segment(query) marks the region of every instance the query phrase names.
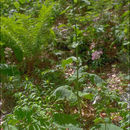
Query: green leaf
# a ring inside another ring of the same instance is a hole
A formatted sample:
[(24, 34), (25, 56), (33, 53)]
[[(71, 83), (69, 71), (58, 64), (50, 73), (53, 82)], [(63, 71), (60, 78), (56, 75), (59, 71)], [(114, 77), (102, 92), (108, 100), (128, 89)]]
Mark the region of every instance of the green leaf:
[(14, 2), (14, 5), (18, 10), (20, 6), (19, 2)]
[(31, 120), (31, 116), (33, 113), (32, 108), (27, 107), (29, 106), (25, 106), (22, 108), (17, 108), (14, 112), (15, 115), (18, 120), (21, 120), (26, 119), (27, 122), (28, 120), (28, 124)]
[(119, 127), (115, 125), (108, 123), (106, 124), (101, 124), (101, 126), (100, 130), (124, 130)]
[(122, 17), (126, 17), (129, 16), (130, 12), (130, 10), (126, 11), (125, 11), (123, 15), (122, 16)]
[(25, 116), (25, 112), (24, 114), (21, 108), (19, 108), (15, 110), (14, 113), (16, 117), (18, 120), (22, 120)]
[(20, 74), (19, 70), (15, 67), (17, 66), (5, 64), (0, 64), (0, 74), (11, 76)]
[(76, 42), (73, 42), (71, 46), (73, 48), (77, 48), (78, 47), (80, 43)]
[(67, 60), (62, 60), (62, 67), (65, 68), (66, 66), (67, 65), (72, 63), (72, 59), (65, 59)]
[(74, 3), (77, 3), (78, 1), (79, 0), (74, 0)]
[(74, 60), (76, 63), (77, 59), (77, 58), (73, 56), (66, 59), (67, 60), (62, 60), (62, 67), (64, 68), (68, 65), (72, 63)]
[(92, 100), (94, 96), (93, 94), (89, 93), (79, 93), (79, 96), (86, 99)]
[(123, 45), (125, 46), (130, 44), (129, 40), (128, 42), (124, 42)]
[[(61, 15), (67, 12), (71, 7), (72, 6), (69, 6), (59, 14)], [(66, 27), (66, 25), (64, 23), (65, 26), (63, 27)], [(59, 29), (60, 24), (58, 27)]]
[(94, 121), (95, 125), (96, 124), (103, 122), (103, 120), (100, 116), (98, 119), (97, 117)]
[(87, 73), (89, 77), (93, 84), (95, 84), (100, 87), (101, 86), (105, 85), (106, 84), (104, 80), (99, 77), (98, 75), (94, 74)]
[(68, 128), (72, 130), (81, 130), (83, 129), (79, 128), (79, 122), (75, 119), (77, 119), (77, 116), (75, 115), (71, 115), (60, 113), (56, 113), (58, 114), (54, 114), (53, 117), (54, 124), (55, 124), (59, 127), (64, 128)]
[(20, 48), (15, 46), (16, 47), (12, 47), (13, 50), (16, 58), (20, 63), (23, 59), (23, 52)]
[(23, 4), (27, 1), (25, 0), (19, 0), (20, 3)]
[(66, 85), (64, 86), (59, 87), (54, 91), (53, 96), (57, 97), (55, 98), (59, 100), (64, 100), (65, 99), (72, 102), (76, 102), (77, 101), (77, 97), (76, 96), (72, 91), (71, 89), (70, 91), (70, 87)]
[(128, 75), (124, 77), (125, 78), (123, 79), (130, 80), (130, 75)]
[(6, 44), (0, 41), (0, 46), (2, 46)]
[(66, 25), (65, 24), (61, 24), (57, 27), (59, 28), (66, 27)]
[(88, 5), (90, 5), (90, 2), (87, 0), (81, 0), (83, 1)]
[(19, 129), (14, 126), (10, 125), (7, 126), (6, 127), (5, 125), (4, 130), (17, 130)]
[(82, 130), (84, 129), (80, 128), (73, 126), (74, 127), (69, 127), (69, 130)]

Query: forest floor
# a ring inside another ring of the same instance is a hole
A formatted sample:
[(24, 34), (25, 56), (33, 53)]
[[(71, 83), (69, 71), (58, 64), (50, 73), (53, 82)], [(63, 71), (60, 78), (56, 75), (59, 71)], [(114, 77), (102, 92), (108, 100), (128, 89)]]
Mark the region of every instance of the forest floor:
[(123, 94), (126, 90), (127, 88), (128, 90), (128, 84), (130, 83), (129, 80), (129, 75), (127, 71), (123, 72), (125, 71), (123, 70), (122, 69), (117, 67), (119, 65), (117, 64), (111, 64), (113, 65), (108, 65), (104, 67), (104, 69), (101, 68), (101, 70), (98, 75), (102, 77), (101, 78), (105, 80), (108, 84), (109, 88), (112, 90), (118, 90), (120, 94)]
[[(128, 103), (128, 107), (126, 108), (130, 109), (130, 103), (129, 99), (130, 95), (130, 84), (129, 77), (128, 73), (124, 72), (119, 68), (117, 66), (119, 65), (115, 63), (114, 64), (108, 65), (104, 66), (106, 67), (101, 68), (96, 71), (91, 71), (92, 73), (96, 73), (98, 75), (107, 82), (108, 85), (107, 85), (112, 91), (115, 90), (113, 91), (118, 91), (120, 93), (122, 100)], [(2, 99), (0, 102), (0, 124), (2, 124), (2, 118), (6, 116), (5, 115), (11, 112), (14, 106), (12, 105), (16, 104), (14, 102), (14, 98), (10, 97), (10, 100), (9, 97)], [(113, 118), (114, 122), (119, 122), (122, 118), (118, 116), (118, 117)], [(0, 97), (5, 97), (7, 96), (4, 96), (4, 92)]]

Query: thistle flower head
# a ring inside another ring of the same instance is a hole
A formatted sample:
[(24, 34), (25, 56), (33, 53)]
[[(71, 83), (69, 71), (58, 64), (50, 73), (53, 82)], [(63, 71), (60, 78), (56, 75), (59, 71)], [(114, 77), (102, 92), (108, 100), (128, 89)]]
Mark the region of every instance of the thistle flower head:
[(96, 51), (92, 53), (92, 60), (95, 60), (100, 58), (100, 56), (104, 53), (101, 51)]

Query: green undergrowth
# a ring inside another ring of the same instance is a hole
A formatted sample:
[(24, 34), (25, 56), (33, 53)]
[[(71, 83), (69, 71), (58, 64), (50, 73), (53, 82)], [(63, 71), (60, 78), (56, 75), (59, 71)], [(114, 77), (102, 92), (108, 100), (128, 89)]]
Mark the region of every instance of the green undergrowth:
[[(1, 89), (0, 98), (1, 98), (0, 103), (1, 124), (0, 128), (6, 130), (128, 130), (130, 125), (129, 122), (129, 108), (127, 101), (122, 100), (122, 93), (126, 92), (129, 85), (129, 75), (128, 71), (129, 65), (129, 29), (129, 4), (128, 0), (120, 0), (116, 1), (112, 0), (69, 0), (65, 1), (61, 0), (47, 0), (43, 1), (39, 0), (34, 1), (28, 0), (0, 0), (1, 15), (0, 48), (1, 48), (0, 55), (1, 59), (0, 70), (0, 91)], [(116, 82), (106, 78), (109, 72), (105, 70), (108, 65), (115, 64), (114, 67), (110, 68), (114, 73), (113, 77), (117, 78), (116, 72), (113, 70), (123, 68), (123, 72), (119, 74), (121, 79), (117, 79), (121, 84), (117, 84), (123, 88), (121, 92), (119, 88), (111, 89), (112, 85)]]

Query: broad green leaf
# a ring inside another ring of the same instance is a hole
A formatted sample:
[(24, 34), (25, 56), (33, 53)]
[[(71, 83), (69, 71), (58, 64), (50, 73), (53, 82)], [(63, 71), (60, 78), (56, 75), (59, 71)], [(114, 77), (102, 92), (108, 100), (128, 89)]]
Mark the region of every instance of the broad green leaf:
[(59, 127), (64, 128), (68, 128), (72, 130), (74, 130), (75, 127), (75, 130), (81, 130), (83, 129), (79, 128), (79, 122), (75, 119), (77, 119), (77, 116), (75, 115), (70, 115), (62, 113), (56, 113), (58, 114), (54, 114), (53, 117), (54, 124), (55, 124)]
[(100, 87), (101, 86), (106, 84), (104, 80), (99, 77), (98, 75), (94, 74), (92, 74), (88, 73), (88, 75), (93, 84), (95, 84)]
[(124, 130), (119, 127), (115, 125), (107, 123), (108, 124), (101, 124), (101, 126), (100, 130)]
[(59, 87), (54, 91), (53, 96), (57, 97), (55, 98), (59, 100), (64, 100), (65, 99), (71, 102), (76, 102), (77, 101), (77, 97), (76, 96), (72, 91), (71, 89), (70, 91), (70, 87), (66, 85), (64, 86)]

